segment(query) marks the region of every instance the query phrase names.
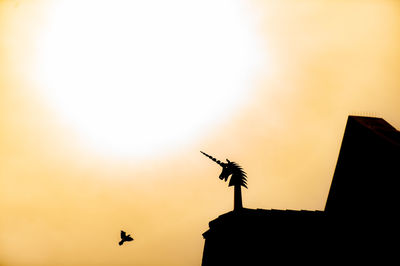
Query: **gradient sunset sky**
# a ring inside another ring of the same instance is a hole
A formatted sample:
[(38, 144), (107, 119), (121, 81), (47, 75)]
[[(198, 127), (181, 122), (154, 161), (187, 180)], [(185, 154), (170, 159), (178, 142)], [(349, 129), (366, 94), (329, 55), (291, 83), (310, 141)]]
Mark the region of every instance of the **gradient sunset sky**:
[[(400, 123), (400, 2), (385, 0), (224, 1), (116, 1), (0, 0), (0, 265), (197, 265), (201, 263), (204, 241), (201, 234), (207, 230), (209, 221), (233, 209), (233, 188), (218, 179), (220, 167), (202, 155), (201, 150), (221, 160), (229, 159), (241, 165), (248, 174), (248, 189), (243, 189), (243, 205), (248, 208), (324, 210), (348, 115), (380, 116), (399, 130)], [(118, 247), (120, 229), (130, 233), (135, 240)]]

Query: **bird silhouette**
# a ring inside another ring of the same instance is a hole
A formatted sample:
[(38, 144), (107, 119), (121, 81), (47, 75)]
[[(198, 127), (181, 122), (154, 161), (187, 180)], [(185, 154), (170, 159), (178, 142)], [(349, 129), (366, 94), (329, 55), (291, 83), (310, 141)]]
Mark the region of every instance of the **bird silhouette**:
[(133, 241), (133, 239), (130, 235), (126, 235), (126, 232), (125, 232), (121, 230), (121, 242), (120, 240), (119, 245), (121, 245), (126, 241)]

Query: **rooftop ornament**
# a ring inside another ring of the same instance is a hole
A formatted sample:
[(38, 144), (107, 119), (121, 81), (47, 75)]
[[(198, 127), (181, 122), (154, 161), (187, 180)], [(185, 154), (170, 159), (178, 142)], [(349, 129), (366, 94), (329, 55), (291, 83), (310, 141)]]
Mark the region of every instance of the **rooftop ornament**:
[(238, 211), (243, 209), (241, 187), (247, 188), (247, 178), (246, 174), (243, 170), (237, 163), (229, 161), (230, 160), (226, 159), (227, 163), (222, 162), (211, 156), (201, 151), (201, 153), (215, 162), (223, 168), (221, 173), (218, 177), (226, 182), (231, 175), (228, 187), (229, 186), (234, 186), (234, 211)]

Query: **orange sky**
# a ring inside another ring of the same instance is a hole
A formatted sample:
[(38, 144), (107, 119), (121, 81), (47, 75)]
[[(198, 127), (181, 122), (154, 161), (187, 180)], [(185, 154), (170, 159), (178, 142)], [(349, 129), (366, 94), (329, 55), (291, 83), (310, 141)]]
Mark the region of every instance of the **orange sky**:
[[(320, 1), (252, 1), (257, 24), (254, 30), (267, 45), (263, 48), (268, 55), (270, 71), (257, 77), (254, 87), (248, 90), (248, 100), (221, 121), (184, 145), (161, 155), (143, 159), (109, 157), (82, 146), (82, 137), (44, 103), (30, 75), (37, 37), (46, 23), (49, 7), (55, 1), (35, 0), (18, 1), (4, 0), (0, 3), (0, 208), (0, 265), (200, 265), (204, 241), (201, 234), (207, 230), (209, 221), (233, 208), (233, 190), (217, 178), (221, 169), (199, 153), (200, 149), (222, 160), (227, 158), (240, 164), (248, 174), (248, 190), (243, 190), (243, 205), (250, 208), (262, 208), (323, 210), (335, 166), (348, 114), (380, 116), (399, 129), (400, 120), (400, 4), (396, 1)], [(121, 228), (133, 234), (135, 241), (121, 247), (117, 245)]]

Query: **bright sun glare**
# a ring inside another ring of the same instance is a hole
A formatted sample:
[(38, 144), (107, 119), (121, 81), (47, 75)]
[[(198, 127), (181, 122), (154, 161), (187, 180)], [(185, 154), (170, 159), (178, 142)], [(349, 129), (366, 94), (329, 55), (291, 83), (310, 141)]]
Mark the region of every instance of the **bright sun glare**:
[(227, 118), (234, 109), (239, 107), (248, 93), (253, 75), (262, 60), (258, 41), (248, 8), (243, 1), (206, 0), (196, 1), (175, 0), (171, 1), (69, 1), (58, 1), (51, 9), (48, 23), (38, 55), (35, 75), (46, 99), (53, 109), (93, 147), (101, 151), (117, 155), (141, 156), (148, 155), (185, 143), (222, 119)]

